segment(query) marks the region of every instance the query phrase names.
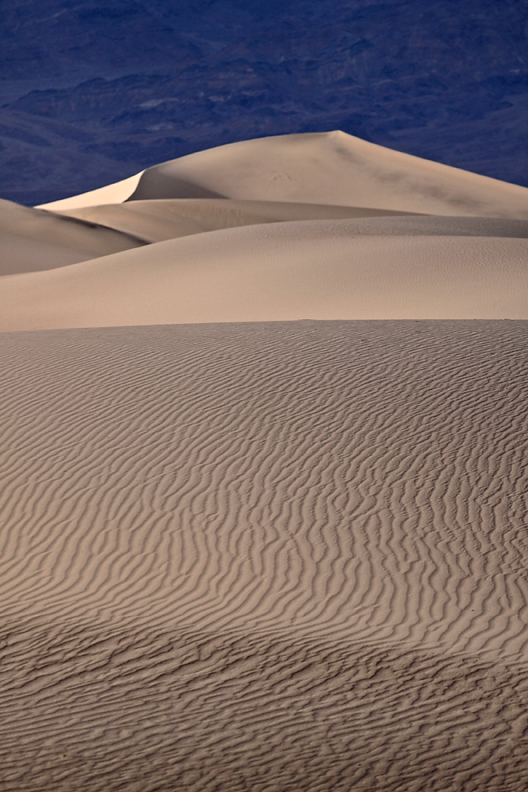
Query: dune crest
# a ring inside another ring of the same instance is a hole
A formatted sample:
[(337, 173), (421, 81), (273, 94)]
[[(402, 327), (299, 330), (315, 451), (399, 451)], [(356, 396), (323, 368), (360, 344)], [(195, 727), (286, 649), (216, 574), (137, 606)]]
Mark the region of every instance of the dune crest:
[(119, 203), (126, 200), (132, 195), (144, 171), (142, 171), (118, 182), (77, 195), (40, 205), (37, 208), (59, 211), (66, 208), (70, 209), (87, 206), (97, 205), (101, 203)]
[(235, 143), (193, 154), (147, 169), (142, 175), (129, 201), (157, 198), (186, 198), (201, 197), (196, 191), (210, 191), (220, 198), (325, 203), (445, 215), (507, 217), (528, 220), (528, 189), (464, 171), (385, 148), (339, 131), (334, 132), (279, 136)]

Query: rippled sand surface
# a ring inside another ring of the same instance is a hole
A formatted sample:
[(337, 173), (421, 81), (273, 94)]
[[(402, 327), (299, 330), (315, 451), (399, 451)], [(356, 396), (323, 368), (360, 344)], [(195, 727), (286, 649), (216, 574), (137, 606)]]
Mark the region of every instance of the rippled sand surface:
[(495, 217), (385, 214), (333, 204), (271, 201), (265, 194), (260, 202), (250, 198), (156, 198), (66, 210), (80, 215), (73, 221), (51, 211), (8, 209), (20, 237), (62, 246), (66, 233), (77, 252), (97, 242), (97, 257), (43, 269), (26, 256), (26, 271), (0, 278), (0, 537), (0, 789), (10, 792), (291, 792), (378, 790), (386, 792), (524, 792), (528, 785), (528, 343), (526, 222), (513, 213)]

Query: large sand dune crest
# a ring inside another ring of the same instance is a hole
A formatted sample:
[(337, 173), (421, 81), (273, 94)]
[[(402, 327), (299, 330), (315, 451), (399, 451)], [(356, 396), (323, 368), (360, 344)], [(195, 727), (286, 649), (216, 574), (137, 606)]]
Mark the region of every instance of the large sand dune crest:
[(387, 149), (339, 131), (335, 132), (280, 136), (240, 142), (185, 156), (148, 169), (141, 175), (137, 186), (129, 199), (219, 197), (242, 199), (323, 203), (446, 215), (509, 217), (528, 219), (527, 189)]
[(505, 217), (528, 219), (528, 189), (385, 148), (339, 131), (326, 133), (286, 135), (239, 142), (196, 153), (160, 164), (118, 183), (80, 195), (43, 205), (47, 209), (59, 211), (126, 201), (158, 199), (227, 199), (307, 203), (353, 206), (405, 212), (446, 215)]

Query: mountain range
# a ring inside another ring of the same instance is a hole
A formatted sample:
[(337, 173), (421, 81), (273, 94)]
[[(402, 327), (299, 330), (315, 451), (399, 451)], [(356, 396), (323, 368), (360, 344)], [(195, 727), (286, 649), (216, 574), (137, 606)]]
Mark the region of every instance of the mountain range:
[(231, 142), (272, 135), (340, 129), (374, 143), (524, 186), (528, 185), (528, 165), (526, 119), (528, 111), (528, 5), (520, 0), (427, 0), (301, 0), (282, 5), (274, 0), (186, 0), (176, 3), (166, 0), (44, 0), (7, 4), (0, 5), (0, 173), (0, 197), (29, 205), (53, 201), (121, 179), (159, 162)]

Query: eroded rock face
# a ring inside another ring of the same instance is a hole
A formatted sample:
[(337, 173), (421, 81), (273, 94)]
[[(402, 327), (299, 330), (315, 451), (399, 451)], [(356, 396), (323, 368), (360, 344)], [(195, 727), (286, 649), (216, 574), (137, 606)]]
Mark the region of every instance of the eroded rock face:
[(449, 0), (402, 2), (299, 0), (282, 7), (276, 3), (198, 2), (95, 0), (65, 4), (65, 0), (42, 0), (37, 4), (15, 4), (2, 11), (0, 68), (5, 80), (0, 122), (0, 161), (2, 168), (2, 197), (29, 204), (46, 202), (113, 182), (161, 161), (236, 140), (277, 134), (338, 128), (377, 143), (523, 185), (528, 185), (528, 167), (523, 124), (528, 100), (528, 73), (525, 61), (528, 12), (522, 3), (471, 0), (455, 6)]

